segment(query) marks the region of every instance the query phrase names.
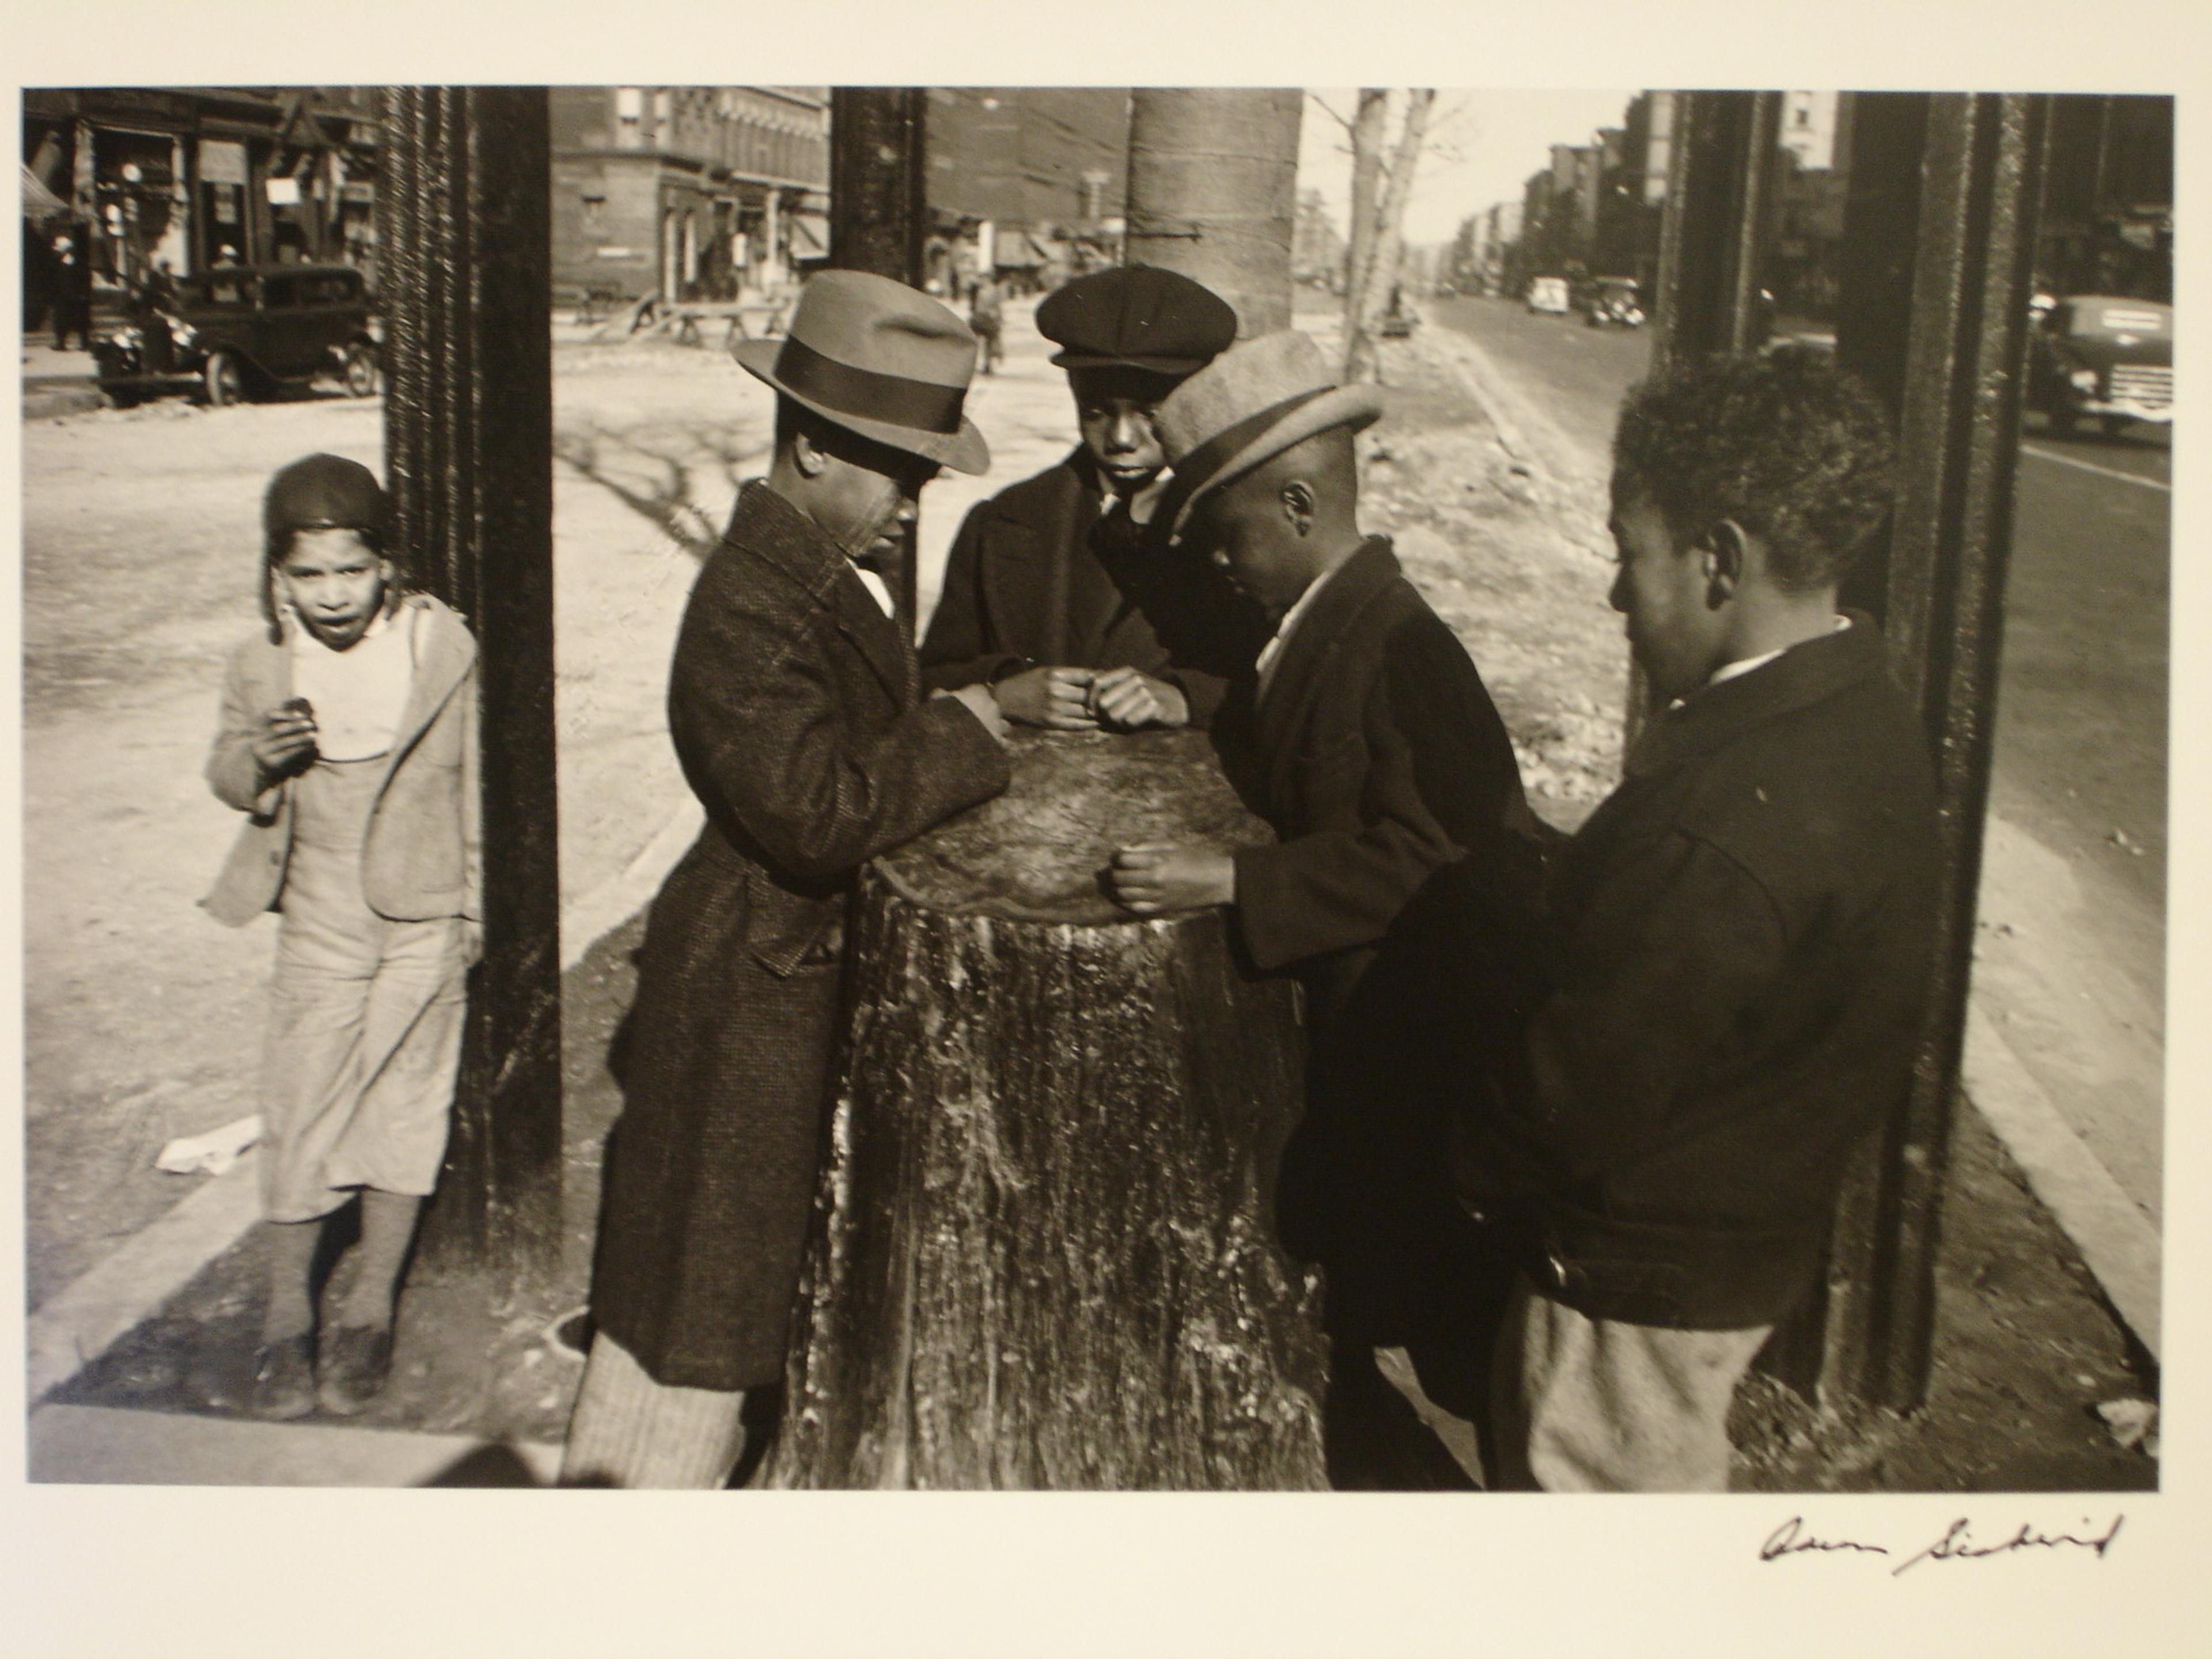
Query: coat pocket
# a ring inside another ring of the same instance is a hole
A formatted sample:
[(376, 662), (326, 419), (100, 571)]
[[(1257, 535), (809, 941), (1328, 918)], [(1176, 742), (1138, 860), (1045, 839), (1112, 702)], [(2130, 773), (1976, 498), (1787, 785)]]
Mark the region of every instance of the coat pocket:
[(779, 979), (801, 972), (834, 968), (842, 958), (847, 896), (841, 893), (823, 899), (793, 892), (779, 885), (770, 876), (757, 869), (748, 872), (745, 947), (761, 966)]

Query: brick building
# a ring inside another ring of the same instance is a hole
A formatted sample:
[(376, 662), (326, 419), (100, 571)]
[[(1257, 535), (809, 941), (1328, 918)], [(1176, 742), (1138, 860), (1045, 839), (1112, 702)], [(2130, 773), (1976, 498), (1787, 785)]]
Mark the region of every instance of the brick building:
[(803, 274), (827, 255), (828, 88), (795, 87), (556, 87), (550, 92), (553, 265), (556, 294), (571, 300), (595, 292), (628, 298), (726, 298), (775, 289)]
[(927, 118), (927, 198), (933, 220), (927, 278), (948, 295), (957, 293), (986, 264), (1018, 286), (1046, 287), (1119, 257), (1126, 203), (1130, 94), (1126, 88), (930, 88)]

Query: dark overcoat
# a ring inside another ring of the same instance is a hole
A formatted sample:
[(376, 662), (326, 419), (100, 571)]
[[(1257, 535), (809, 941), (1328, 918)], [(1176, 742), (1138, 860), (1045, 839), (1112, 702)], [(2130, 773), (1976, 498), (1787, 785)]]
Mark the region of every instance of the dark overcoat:
[(978, 504), (969, 512), (950, 551), (941, 596), (920, 651), (926, 685), (942, 690), (994, 680), (1037, 665), (1105, 669), (1130, 665), (1182, 690), (1195, 726), (1207, 725), (1231, 677), (1251, 660), (1266, 635), (1256, 611), (1211, 565), (1168, 550), (1161, 536), (1132, 526), (1125, 511), (1101, 512), (1105, 495), (1086, 452), (1079, 448), (1060, 464)]
[(1472, 879), (1531, 896), (1540, 884), (1542, 831), (1527, 805), (1508, 732), (1464, 647), (1405, 578), (1386, 539), (1370, 538), (1329, 577), (1286, 639), (1267, 688), (1246, 719), (1243, 687), (1224, 710), (1219, 741), (1232, 751), (1244, 732), (1258, 767), (1245, 786), (1280, 841), (1236, 854), (1236, 909), (1243, 939), (1257, 968), (1294, 970), (1306, 986), (1310, 1043), (1306, 1115), (1285, 1156), (1278, 1206), (1287, 1243), (1328, 1268), (1332, 1323), (1382, 1340), (1447, 1333), (1481, 1251), (1448, 1178), (1447, 1127), (1490, 1066), (1498, 1025), (1477, 1016), (1489, 1003), (1471, 988), (1462, 888)]
[(622, 1072), (627, 1101), (609, 1148), (592, 1296), (596, 1321), (663, 1384), (732, 1390), (778, 1381), (812, 1202), (838, 1019), (843, 923), (857, 871), (866, 860), (1004, 789), (1011, 775), (1001, 747), (957, 700), (921, 698), (914, 653), (836, 545), (763, 482), (742, 490), (728, 530), (699, 574), (678, 637), (668, 702), (672, 738), (708, 820), (697, 842), (666, 880), (649, 916)]
[(1925, 1010), (1936, 909), (1937, 829), (1932, 770), (1924, 731), (1889, 675), (1882, 641), (1870, 618), (1855, 615), (1848, 629), (1796, 646), (1764, 666), (1703, 690), (1653, 719), (1627, 757), (1623, 781), (1560, 855), (1551, 895), (1553, 988), (1529, 1026), (1526, 1075), (1499, 1124), (1503, 1147), (1533, 1214), (1526, 1265), (1540, 1289), (1591, 1316), (1662, 1327), (1742, 1329), (1780, 1320), (1820, 1274), (1839, 1186), (1854, 1146), (1908, 1088)]

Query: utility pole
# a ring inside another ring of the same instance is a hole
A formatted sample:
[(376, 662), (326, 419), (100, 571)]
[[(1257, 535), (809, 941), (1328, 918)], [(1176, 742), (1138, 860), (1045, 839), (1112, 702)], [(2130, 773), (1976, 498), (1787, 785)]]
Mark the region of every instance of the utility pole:
[(1296, 170), (1304, 94), (1297, 89), (1139, 88), (1133, 97), (1128, 174), (1127, 261), (1175, 270), (1204, 284), (1232, 305), (1246, 337), (1287, 328), (1291, 321), (1291, 255), (1296, 217)]
[[(873, 273), (919, 289), (923, 285), (928, 217), (926, 155), (927, 89), (915, 87), (838, 87), (830, 93), (830, 265)], [(906, 534), (894, 584), (901, 623), (911, 642), (918, 606), (917, 554), (912, 528)]]
[(549, 113), (544, 88), (406, 88), (386, 89), (378, 205), (380, 288), (386, 320), (386, 458), (399, 539), (422, 585), (462, 611), (478, 639), (484, 957), (470, 975), (468, 1019), (445, 1173), (425, 1225), (425, 1248), (433, 1256), (526, 1279), (556, 1266), (561, 1248), (562, 1076), (552, 556)]

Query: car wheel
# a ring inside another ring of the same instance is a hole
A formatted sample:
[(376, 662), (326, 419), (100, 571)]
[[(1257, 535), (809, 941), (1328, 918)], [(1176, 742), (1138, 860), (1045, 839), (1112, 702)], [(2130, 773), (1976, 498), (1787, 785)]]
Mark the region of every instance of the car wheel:
[(356, 343), (346, 349), (343, 366), (343, 380), (346, 390), (351, 396), (366, 398), (376, 395), (381, 387), (380, 370), (374, 347), (363, 343)]
[(128, 410), (138, 406), (143, 399), (144, 394), (137, 390), (108, 389), (106, 394), (114, 407), (119, 410)]
[(2069, 404), (2061, 401), (2051, 404), (2046, 410), (2049, 429), (2052, 434), (2063, 437), (2072, 434), (2076, 420), (2075, 412)]
[(242, 368), (234, 355), (227, 351), (217, 351), (210, 356), (204, 368), (203, 380), (205, 400), (211, 407), (222, 407), (237, 404), (245, 400), (246, 392)]
[(2131, 424), (2130, 417), (2124, 416), (2106, 416), (2101, 418), (2102, 431), (2109, 437), (2118, 437)]

